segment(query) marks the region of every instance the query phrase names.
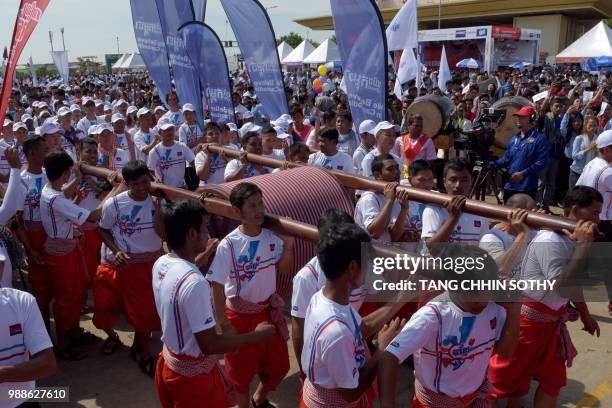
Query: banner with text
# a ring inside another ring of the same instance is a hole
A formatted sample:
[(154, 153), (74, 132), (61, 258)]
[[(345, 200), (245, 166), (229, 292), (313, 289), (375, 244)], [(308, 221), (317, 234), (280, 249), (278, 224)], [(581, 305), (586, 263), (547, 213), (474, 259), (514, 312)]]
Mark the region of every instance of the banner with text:
[(387, 112), (387, 49), (385, 32), (380, 12), (373, 0), (331, 0), (333, 20), (336, 34), (337, 43), (343, 63), (343, 68), (348, 98), (355, 125), (357, 129), (362, 121), (369, 119), (377, 122), (386, 120)]
[(200, 126), (203, 126), (204, 116), (200, 85), (198, 75), (187, 54), (186, 45), (178, 31), (181, 26), (186, 23), (194, 20), (194, 12), (190, 0), (156, 0), (161, 24), (167, 48), (168, 55), (176, 90), (181, 104), (190, 103), (194, 105)]
[(21, 0), (12, 36), (11, 47), (0, 94), (0, 123), (3, 123), (12, 89), (12, 81), (13, 75), (20, 56), (30, 36), (34, 30), (50, 0)]
[(288, 107), (274, 32), (267, 13), (261, 4), (256, 0), (220, 0), (227, 15), (232, 28), (235, 34), (251, 80), (258, 97), (271, 119), (275, 119), (284, 114), (288, 113)]
[(203, 23), (195, 21), (182, 26), (179, 31), (183, 36), (185, 43), (189, 45), (187, 52), (192, 64), (199, 73), (200, 83), (204, 92), (212, 120), (216, 122), (235, 123), (235, 115), (233, 106), (226, 57), (221, 42), (213, 29)]
[(151, 77), (155, 83), (161, 100), (165, 104), (166, 94), (172, 90), (172, 81), (169, 66), (168, 55), (157, 8), (154, 0), (130, 0), (133, 24), (136, 41), (140, 54), (144, 62)]

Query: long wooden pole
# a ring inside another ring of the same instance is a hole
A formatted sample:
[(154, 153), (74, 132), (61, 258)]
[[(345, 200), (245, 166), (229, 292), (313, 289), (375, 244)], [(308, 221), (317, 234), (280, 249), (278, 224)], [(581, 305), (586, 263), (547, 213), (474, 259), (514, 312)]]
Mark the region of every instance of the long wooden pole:
[[(507, 219), (513, 208), (488, 203), (476, 200), (468, 199), (463, 210), (468, 213), (484, 217), (503, 221)], [(530, 227), (538, 229), (544, 228), (556, 230), (566, 229), (570, 231), (574, 230), (576, 223), (570, 220), (562, 217), (531, 212), (527, 217), (526, 222)], [(383, 193), (385, 186), (385, 182), (375, 180), (338, 171), (330, 171), (345, 187), (358, 190), (367, 190)], [(442, 193), (424, 190), (404, 186), (398, 188), (406, 190), (410, 200), (430, 204), (444, 206), (451, 200), (452, 196)], [(246, 161), (268, 167), (279, 168), (283, 166), (285, 162), (254, 154), (246, 154)], [(244, 153), (239, 151), (215, 146), (208, 146), (208, 150), (214, 153), (222, 153), (229, 158), (238, 158)], [(296, 163), (287, 163), (292, 168), (304, 166)]]

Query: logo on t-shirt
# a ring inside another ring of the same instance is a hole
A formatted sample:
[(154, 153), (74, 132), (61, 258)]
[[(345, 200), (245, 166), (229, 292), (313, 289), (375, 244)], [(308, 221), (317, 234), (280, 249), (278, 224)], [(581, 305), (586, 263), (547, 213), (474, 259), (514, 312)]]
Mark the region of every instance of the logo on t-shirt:
[(273, 243), (271, 244), (270, 245), (270, 251), (273, 251), (271, 252), (275, 251), (275, 244)]
[(10, 336), (16, 336), (14, 335), (22, 334), (22, 328), (21, 324), (17, 324), (9, 326), (9, 330)]
[(205, 322), (205, 324), (207, 324), (211, 323), (213, 319), (212, 316), (210, 317), (208, 317)]
[(490, 328), (493, 330), (497, 329), (496, 328), (497, 320), (496, 322), (496, 317), (491, 320), (490, 321)]
[(475, 220), (474, 221), (474, 227), (480, 228), (481, 226), (481, 221)]

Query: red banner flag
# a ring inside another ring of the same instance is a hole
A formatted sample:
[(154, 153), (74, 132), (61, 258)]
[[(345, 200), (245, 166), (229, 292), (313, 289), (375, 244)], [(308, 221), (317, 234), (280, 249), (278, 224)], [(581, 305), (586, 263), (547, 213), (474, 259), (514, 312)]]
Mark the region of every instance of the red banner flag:
[(0, 123), (3, 123), (8, 105), (9, 97), (12, 91), (12, 81), (15, 69), (20, 56), (27, 42), (48, 4), (50, 0), (21, 0), (13, 33), (9, 57), (0, 94)]

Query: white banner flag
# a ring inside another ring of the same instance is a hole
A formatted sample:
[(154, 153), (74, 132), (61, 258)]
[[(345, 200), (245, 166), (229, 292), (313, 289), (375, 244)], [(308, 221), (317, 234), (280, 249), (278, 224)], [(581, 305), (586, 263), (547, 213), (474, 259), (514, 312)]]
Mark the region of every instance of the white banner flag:
[(386, 32), (388, 51), (392, 51), (416, 48), (418, 48), (418, 35), (417, 12), (417, 0), (407, 0), (406, 2), (398, 12), (389, 25)]
[(57, 68), (59, 73), (60, 74), (65, 85), (68, 85), (69, 81), (69, 74), (68, 55), (68, 51), (53, 51), (52, 54), (53, 61)]
[(443, 94), (446, 90), (446, 82), (451, 80), (451, 74), (447, 59), (444, 44), (442, 48), (438, 79), (438, 86)]
[[(414, 53), (412, 49), (408, 49), (403, 51), (400, 61), (395, 84), (394, 92), (398, 99), (402, 99), (401, 85), (413, 79), (418, 78), (420, 69), (419, 65), (415, 57)], [(418, 86), (418, 82), (416, 85)]]
[(36, 73), (36, 70), (34, 66), (32, 56), (29, 56), (28, 63), (29, 68), (31, 73), (32, 79), (32, 85), (37, 88), (38, 84)]

